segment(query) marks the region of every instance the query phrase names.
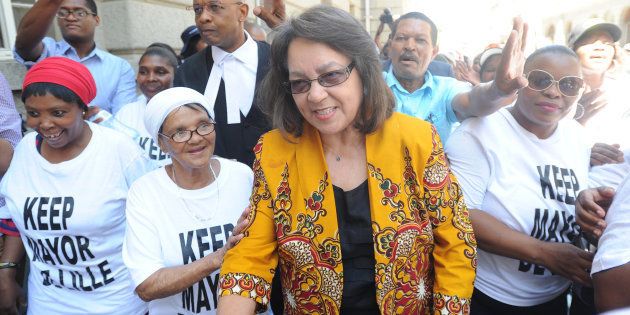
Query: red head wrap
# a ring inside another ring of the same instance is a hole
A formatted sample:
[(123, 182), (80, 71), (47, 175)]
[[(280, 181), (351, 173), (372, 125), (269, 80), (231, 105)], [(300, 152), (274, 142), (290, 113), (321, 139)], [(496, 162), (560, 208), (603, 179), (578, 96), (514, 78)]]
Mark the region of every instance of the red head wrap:
[(64, 57), (48, 57), (34, 65), (26, 74), (23, 83), (23, 90), (29, 85), (33, 83), (51, 83), (58, 84), (67, 88), (73, 92), (87, 105), (96, 97), (96, 84), (89, 70), (85, 66), (80, 63)]

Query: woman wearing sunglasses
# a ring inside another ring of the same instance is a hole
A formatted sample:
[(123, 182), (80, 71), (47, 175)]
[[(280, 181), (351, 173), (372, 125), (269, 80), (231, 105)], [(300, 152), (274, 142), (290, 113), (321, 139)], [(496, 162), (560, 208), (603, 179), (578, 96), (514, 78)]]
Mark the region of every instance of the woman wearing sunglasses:
[[(236, 223), (247, 205), (253, 178), (252, 169), (241, 163), (213, 156), (216, 135), (214, 127), (213, 110), (207, 98), (194, 90), (182, 87), (163, 90), (149, 100), (144, 115), (145, 127), (153, 139), (158, 139), (160, 148), (171, 156), (172, 163), (141, 177), (130, 189), (127, 204), (127, 228), (123, 250), (123, 258), (130, 271), (138, 296), (149, 303), (149, 313), (153, 315), (168, 314), (214, 314), (216, 310), (218, 273), (225, 251), (241, 238), (240, 232), (247, 222)], [(238, 236), (230, 237), (231, 232)]]
[(520, 90), (514, 106), (486, 117), (467, 120), (453, 134), (445, 148), (454, 172), (462, 185), (480, 250), (477, 275), (470, 314), (567, 314), (566, 292), (572, 280), (587, 285), (591, 282), (587, 271), (593, 255), (570, 244), (578, 235), (575, 219), (575, 202), (579, 191), (587, 186), (589, 159), (589, 148), (580, 125), (573, 119), (562, 119), (572, 113), (583, 89), (579, 60), (574, 52), (563, 46), (554, 45), (541, 48), (530, 55), (525, 62), (524, 71), (529, 85)]
[(250, 223), (241, 242), (227, 253), (221, 268), (219, 314), (253, 314), (257, 306), (265, 307), (269, 302), (271, 280), (278, 264), (282, 284), (285, 314), (427, 314), (435, 312), (454, 314), (468, 313), (476, 260), (476, 244), (459, 185), (448, 167), (437, 132), (428, 123), (405, 115), (393, 113), (395, 101), (381, 75), (378, 57), (370, 37), (361, 24), (345, 11), (320, 5), (310, 9), (277, 29), (272, 48), (272, 68), (263, 85), (264, 100), (276, 129), (264, 135), (255, 147), (254, 190), (251, 199)]

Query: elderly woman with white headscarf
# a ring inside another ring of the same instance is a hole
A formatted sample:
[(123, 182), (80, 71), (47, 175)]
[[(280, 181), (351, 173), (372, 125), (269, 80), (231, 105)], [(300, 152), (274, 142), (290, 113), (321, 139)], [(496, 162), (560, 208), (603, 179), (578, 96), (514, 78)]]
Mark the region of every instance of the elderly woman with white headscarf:
[(151, 315), (188, 313), (214, 314), (217, 306), (217, 296), (218, 272), (225, 252), (243, 236), (240, 232), (247, 222), (243, 210), (247, 207), (253, 181), (253, 171), (243, 164), (213, 156), (215, 140), (213, 112), (212, 106), (204, 96), (189, 88), (177, 87), (161, 91), (148, 102), (144, 118), (146, 129), (159, 144), (160, 148), (171, 156), (173, 163), (147, 174), (136, 181), (130, 189), (127, 201), (127, 227), (122, 257), (132, 276), (137, 294), (145, 301), (149, 301), (149, 311)]

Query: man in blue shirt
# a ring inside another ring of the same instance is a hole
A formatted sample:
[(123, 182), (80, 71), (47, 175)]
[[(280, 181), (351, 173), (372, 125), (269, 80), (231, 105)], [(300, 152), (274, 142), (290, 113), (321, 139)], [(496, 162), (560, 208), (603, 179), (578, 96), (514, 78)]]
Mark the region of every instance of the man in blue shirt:
[(514, 97), (517, 90), (526, 86), (527, 82), (523, 74), (525, 39), (527, 35), (527, 26), (520, 18), (516, 18), (494, 81), (473, 87), (468, 84), (449, 77), (435, 76), (426, 69), (438, 52), (436, 25), (425, 15), (418, 12), (410, 12), (400, 17), (394, 24), (391, 34), (390, 56), (392, 65), (384, 76), (396, 99), (397, 111), (431, 122), (436, 128), (443, 142), (446, 142), (454, 124), (469, 117), (484, 116), (492, 113), (509, 103)]
[[(133, 70), (127, 61), (97, 48), (94, 41), (95, 29), (99, 24), (100, 20), (94, 0), (49, 0), (45, 1), (37, 1), (21, 20), (18, 29), (15, 46), (14, 56), (17, 61), (23, 64), (28, 68), (47, 57), (54, 56), (63, 56), (82, 63), (89, 69), (95, 80), (97, 87), (97, 95), (90, 105), (95, 105), (114, 114), (125, 104), (133, 102), (136, 96), (135, 75)], [(63, 39), (57, 42), (53, 39), (45, 36), (52, 22), (56, 17)]]

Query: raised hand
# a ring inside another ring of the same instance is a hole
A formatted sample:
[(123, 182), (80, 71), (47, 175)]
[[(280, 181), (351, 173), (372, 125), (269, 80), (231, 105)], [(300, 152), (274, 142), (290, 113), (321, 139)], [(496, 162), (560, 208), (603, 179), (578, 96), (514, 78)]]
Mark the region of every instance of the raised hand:
[(603, 91), (599, 89), (595, 89), (584, 93), (578, 102), (575, 119), (583, 125), (585, 125), (589, 119), (594, 116), (608, 104), (608, 99), (607, 101), (606, 95)]
[(466, 58), (457, 60), (454, 69), (455, 74), (457, 79), (461, 81), (469, 82), (474, 86), (480, 84), (480, 76), (479, 72), (475, 71)]
[(524, 52), (526, 45), (526, 41), (528, 30), (528, 25), (521, 20), (520, 16), (513, 19), (513, 27), (503, 51), (499, 65), (497, 69), (494, 82), (496, 86), (503, 94), (508, 95), (513, 93), (527, 85), (527, 81), (523, 74), (523, 70), (525, 61), (525, 56)]
[(275, 28), (286, 20), (286, 10), (285, 5), (283, 0), (273, 0), (273, 8), (269, 9), (262, 6), (255, 7), (253, 11), (254, 15), (263, 20), (269, 28)]

